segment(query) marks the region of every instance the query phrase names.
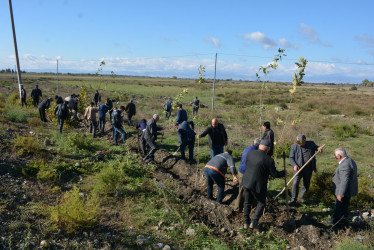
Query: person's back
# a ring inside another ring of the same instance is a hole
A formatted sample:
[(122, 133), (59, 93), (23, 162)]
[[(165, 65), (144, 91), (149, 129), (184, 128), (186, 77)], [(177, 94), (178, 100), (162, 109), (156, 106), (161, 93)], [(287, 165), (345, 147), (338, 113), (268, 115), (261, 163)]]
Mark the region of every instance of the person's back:
[[(185, 143), (188, 141), (192, 141), (195, 137), (196, 134), (193, 129), (194, 125), (193, 122), (191, 122), (185, 121), (178, 125), (178, 131), (177, 129), (179, 143)], [(190, 126), (191, 124), (192, 128)]]
[(67, 102), (64, 102), (60, 104), (56, 107), (58, 107), (57, 116), (59, 118), (65, 119), (68, 118), (69, 114), (69, 109), (66, 103)]
[(48, 109), (50, 105), (50, 99), (48, 98), (46, 99), (45, 99), (39, 104), (38, 108), (41, 109)]
[(121, 113), (118, 109), (114, 109), (113, 113), (112, 114), (112, 120), (111, 118), (112, 125), (118, 128), (121, 128), (122, 126), (122, 118)]
[(109, 108), (107, 105), (101, 104), (100, 103), (99, 108), (98, 114), (99, 118), (101, 117), (105, 117), (107, 112), (108, 112)]

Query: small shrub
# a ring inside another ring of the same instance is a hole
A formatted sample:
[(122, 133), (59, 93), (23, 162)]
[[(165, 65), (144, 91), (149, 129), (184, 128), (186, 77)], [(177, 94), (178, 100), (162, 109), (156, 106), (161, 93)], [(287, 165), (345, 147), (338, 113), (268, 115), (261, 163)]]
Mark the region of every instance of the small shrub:
[(86, 134), (82, 133), (72, 133), (68, 135), (67, 140), (67, 147), (68, 151), (78, 152), (83, 151), (87, 151), (91, 152), (95, 151), (95, 147), (93, 145), (93, 141), (92, 137), (88, 137)]
[(357, 87), (355, 86), (353, 86), (349, 89), (352, 91), (358, 90), (357, 89)]
[(39, 171), (37, 174), (37, 179), (47, 185), (52, 186), (56, 185), (56, 184), (58, 180), (58, 174), (57, 174), (55, 169), (52, 167), (45, 164), (42, 164), (40, 167)]
[(334, 125), (334, 131), (335, 135), (338, 139), (339, 140), (343, 140), (346, 138), (353, 137), (357, 137), (358, 133), (360, 129), (357, 124), (355, 124), (349, 125), (345, 124)]
[(358, 195), (352, 198), (350, 202), (350, 205), (357, 208), (361, 208), (364, 207), (369, 208), (373, 207), (374, 203), (374, 197), (371, 191), (370, 190), (371, 182), (367, 176), (362, 176), (364, 177), (359, 177), (358, 182)]
[(7, 109), (5, 113), (5, 117), (8, 121), (15, 122), (23, 123), (27, 122), (27, 115), (25, 111), (18, 109)]
[(319, 110), (319, 113), (323, 115), (337, 115), (341, 114), (341, 111), (339, 109), (328, 107), (326, 108), (325, 106), (323, 109)]
[(309, 191), (304, 195), (305, 199), (310, 200), (316, 203), (321, 203), (328, 204), (333, 202), (334, 200), (334, 196), (332, 188), (332, 180), (334, 171), (330, 169), (327, 169), (320, 172), (314, 173), (313, 174)]
[(124, 180), (123, 175), (121, 175), (119, 171), (112, 166), (111, 165), (107, 167), (102, 169), (101, 172), (97, 173), (94, 178), (94, 186), (93, 188), (95, 193), (102, 194), (114, 194), (117, 189), (119, 189), (119, 186), (124, 183)]
[(358, 241), (354, 239), (350, 238), (345, 238), (344, 240), (339, 242), (335, 247), (336, 250), (353, 250), (351, 249), (358, 250), (369, 250), (370, 248), (364, 245)]
[(41, 146), (36, 137), (28, 137), (18, 136), (14, 141), (13, 148), (18, 156), (25, 154), (40, 155), (41, 155), (42, 146)]
[(16, 93), (12, 93), (8, 96), (7, 100), (7, 104), (10, 105), (19, 105), (20, 103), (20, 97), (18, 92)]
[(41, 125), (42, 122), (41, 121), (39, 117), (31, 117), (31, 118), (27, 120), (28, 124), (35, 127)]
[(50, 220), (56, 227), (71, 233), (80, 228), (90, 228), (94, 227), (99, 219), (100, 214), (99, 209), (100, 204), (99, 199), (96, 195), (89, 195), (85, 198), (80, 195), (79, 189), (76, 187), (68, 192), (63, 195), (63, 196), (56, 206), (52, 206), (49, 208), (50, 214)]

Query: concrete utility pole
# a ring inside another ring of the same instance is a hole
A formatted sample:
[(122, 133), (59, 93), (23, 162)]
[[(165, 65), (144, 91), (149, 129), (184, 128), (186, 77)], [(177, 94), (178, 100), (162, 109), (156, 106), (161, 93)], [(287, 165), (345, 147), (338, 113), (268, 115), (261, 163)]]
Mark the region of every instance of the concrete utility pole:
[(22, 86), (21, 74), (19, 62), (18, 51), (16, 37), (14, 22), (13, 15), (12, 5), (11, 0), (9, 0), (9, 7), (11, 20), (13, 36), (14, 43), (15, 55), (16, 59), (17, 73), (19, 88), (20, 100), (21, 98), (21, 84)]
[(214, 74), (213, 87), (212, 102), (212, 114), (214, 111), (214, 103), (215, 89), (216, 73), (217, 57), (217, 52), (215, 55), (215, 70)]

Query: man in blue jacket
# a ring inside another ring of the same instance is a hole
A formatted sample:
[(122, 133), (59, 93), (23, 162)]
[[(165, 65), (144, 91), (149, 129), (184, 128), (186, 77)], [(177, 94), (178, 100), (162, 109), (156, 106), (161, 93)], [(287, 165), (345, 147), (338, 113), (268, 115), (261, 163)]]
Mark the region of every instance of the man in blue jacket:
[(106, 105), (100, 103), (99, 106), (98, 116), (99, 120), (99, 131), (101, 131), (101, 133), (104, 133), (105, 126), (106, 120), (106, 115), (109, 110), (109, 107)]
[(194, 145), (195, 141), (195, 137), (196, 133), (194, 131), (194, 125), (193, 121), (184, 121), (180, 124), (176, 122), (175, 124), (176, 130), (177, 128), (178, 141), (180, 144), (181, 159), (185, 159), (185, 149), (188, 144), (189, 152), (189, 161), (192, 162), (193, 160)]
[(177, 109), (178, 109), (176, 121), (175, 122), (179, 123), (179, 124), (183, 122), (183, 121), (187, 121), (188, 120), (187, 111), (182, 108), (182, 104), (178, 104)]
[[(289, 156), (290, 164), (292, 165), (294, 174), (296, 174), (303, 165), (313, 156), (316, 151), (322, 152), (322, 147), (317, 146), (313, 141), (306, 141), (305, 135), (299, 134), (296, 138), (296, 143), (292, 145)], [(292, 195), (290, 205), (295, 207), (299, 191), (299, 184), (302, 178), (303, 179), (303, 183), (300, 195), (300, 201), (304, 203), (303, 196), (308, 190), (310, 186), (310, 182), (312, 175), (312, 171), (316, 172), (316, 160), (314, 157), (308, 164), (294, 179), (292, 189)]]
[(238, 173), (239, 187), (239, 192), (236, 200), (234, 206), (234, 210), (240, 212), (243, 210), (244, 196), (244, 190), (242, 184), (242, 182), (243, 176), (247, 168), (246, 161), (248, 152), (252, 151), (253, 150), (257, 150), (260, 142), (261, 140), (258, 138), (256, 138), (251, 146), (246, 147), (243, 152), (242, 155)]

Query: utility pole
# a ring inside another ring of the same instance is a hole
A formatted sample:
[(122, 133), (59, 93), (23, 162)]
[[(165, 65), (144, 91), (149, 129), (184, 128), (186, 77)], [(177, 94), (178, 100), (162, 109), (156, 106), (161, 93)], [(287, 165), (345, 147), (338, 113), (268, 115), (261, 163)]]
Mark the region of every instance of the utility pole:
[(216, 73), (217, 57), (217, 52), (215, 55), (215, 70), (214, 74), (213, 87), (212, 102), (212, 114), (214, 111), (214, 103), (215, 89)]
[(57, 95), (59, 95), (59, 78), (58, 63), (58, 58), (57, 60)]
[(16, 36), (14, 23), (13, 14), (12, 5), (11, 0), (9, 0), (9, 7), (11, 20), (13, 36), (14, 45), (16, 61), (17, 70), (17, 74), (18, 80), (19, 88), (20, 100), (21, 98), (21, 87), (22, 83), (21, 76), (21, 72), (19, 62), (18, 52)]

